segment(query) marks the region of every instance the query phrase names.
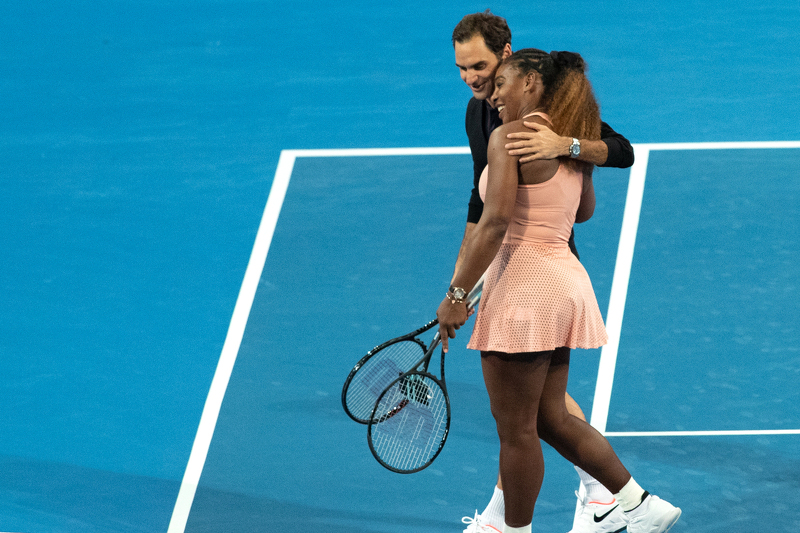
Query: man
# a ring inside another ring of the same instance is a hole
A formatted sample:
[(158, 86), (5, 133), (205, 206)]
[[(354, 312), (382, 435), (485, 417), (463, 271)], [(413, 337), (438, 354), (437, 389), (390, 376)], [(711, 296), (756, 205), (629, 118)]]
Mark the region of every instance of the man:
[[(473, 96), (467, 106), (466, 127), (474, 168), (474, 185), (469, 203), (467, 224), (455, 268), (455, 273), (459, 269), (464, 248), (482, 214), (483, 204), (478, 193), (479, 178), (487, 162), (487, 147), (490, 134), (501, 122), (489, 99), (494, 90), (494, 77), (501, 61), (512, 53), (510, 31), (504, 18), (493, 15), (488, 11), (465, 16), (455, 28), (452, 38), (456, 60), (462, 79), (472, 90)], [(525, 122), (532, 132), (508, 135), (519, 140), (505, 145), (511, 155), (523, 155), (519, 162), (569, 156), (601, 166), (627, 168), (633, 164), (633, 149), (628, 141), (603, 122), (599, 141), (561, 137), (545, 126)], [(612, 494), (589, 475), (576, 467), (581, 481), (572, 533), (617, 533), (625, 528), (625, 522)], [(472, 518), (466, 517), (462, 520), (470, 525), (464, 533), (502, 532), (504, 522), (504, 505), (501, 480), (498, 476), (498, 482), (492, 498), (483, 513)], [(570, 414), (585, 420), (585, 416), (575, 401), (567, 394), (566, 401)], [(570, 248), (577, 257), (573, 234), (570, 240)]]

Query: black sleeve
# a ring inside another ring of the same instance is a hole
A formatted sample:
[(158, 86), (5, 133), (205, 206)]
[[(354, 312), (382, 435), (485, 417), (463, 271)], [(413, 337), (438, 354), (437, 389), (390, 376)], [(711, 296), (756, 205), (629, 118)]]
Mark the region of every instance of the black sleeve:
[(467, 222), (477, 224), (481, 217), (484, 205), (479, 194), (477, 184), (473, 189), (469, 202), (468, 211)]
[(473, 97), (469, 102), (467, 109), (465, 123), (473, 164), (473, 186), (469, 201), (467, 223), (478, 223), (481, 217), (484, 205), (479, 194), (479, 181), (483, 170), (487, 164), (487, 140), (482, 126), (484, 102)]
[(626, 168), (631, 167), (634, 162), (634, 152), (630, 142), (626, 138), (615, 131), (606, 123), (602, 121), (601, 128), (601, 140), (608, 146), (608, 154), (606, 162), (600, 166), (605, 167)]

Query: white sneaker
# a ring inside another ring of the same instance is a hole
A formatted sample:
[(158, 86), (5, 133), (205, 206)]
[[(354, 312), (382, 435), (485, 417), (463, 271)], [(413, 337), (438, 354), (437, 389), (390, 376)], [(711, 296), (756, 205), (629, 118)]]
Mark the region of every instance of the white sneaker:
[(681, 509), (676, 507), (654, 495), (648, 495), (642, 503), (633, 510), (623, 513), (628, 521), (628, 533), (666, 533), (678, 520), (681, 514)]
[(614, 500), (610, 503), (603, 503), (592, 501), (576, 492), (578, 499), (572, 530), (568, 533), (618, 533), (625, 530), (627, 523), (623, 513), (616, 500)]
[(483, 523), (482, 520), (481, 515), (476, 511), (474, 518), (466, 517), (462, 517), (462, 523), (469, 525), (462, 533), (502, 533), (500, 530), (490, 525)]

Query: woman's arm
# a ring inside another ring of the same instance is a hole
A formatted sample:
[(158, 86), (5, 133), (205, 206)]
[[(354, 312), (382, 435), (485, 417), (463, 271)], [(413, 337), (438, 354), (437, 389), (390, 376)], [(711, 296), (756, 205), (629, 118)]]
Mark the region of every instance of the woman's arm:
[[(500, 247), (513, 214), (518, 184), (518, 157), (508, 155), (504, 147), (507, 126), (500, 126), (491, 136), (488, 149), (488, 180), (483, 213), (480, 220), (471, 232), (470, 238), (464, 242), (460, 266), (452, 281), (452, 286), (471, 290), (492, 262)], [(467, 321), (466, 304), (454, 304), (446, 297), (439, 307), (437, 314), (443, 349), (447, 350), (447, 339), (455, 337), (455, 331)]]

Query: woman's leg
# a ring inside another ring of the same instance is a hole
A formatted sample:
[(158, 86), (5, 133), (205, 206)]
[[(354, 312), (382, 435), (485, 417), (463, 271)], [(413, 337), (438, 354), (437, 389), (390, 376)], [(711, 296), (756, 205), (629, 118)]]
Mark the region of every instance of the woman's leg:
[(543, 480), (544, 464), (537, 428), (537, 416), (541, 394), (547, 377), (550, 359), (552, 352), (544, 352), (533, 354), (505, 354), (494, 352), (482, 352), (482, 362), (483, 374), (490, 400), (492, 413), (496, 421), (500, 445), (500, 472), (503, 482), (506, 524), (513, 527), (523, 527), (531, 523), (535, 503)]
[(559, 348), (554, 352), (542, 392), (538, 420), (540, 437), (568, 460), (602, 483), (612, 493), (618, 493), (631, 477), (605, 438), (586, 422), (568, 413), (564, 398), (567, 385), (569, 368), (569, 348)]

